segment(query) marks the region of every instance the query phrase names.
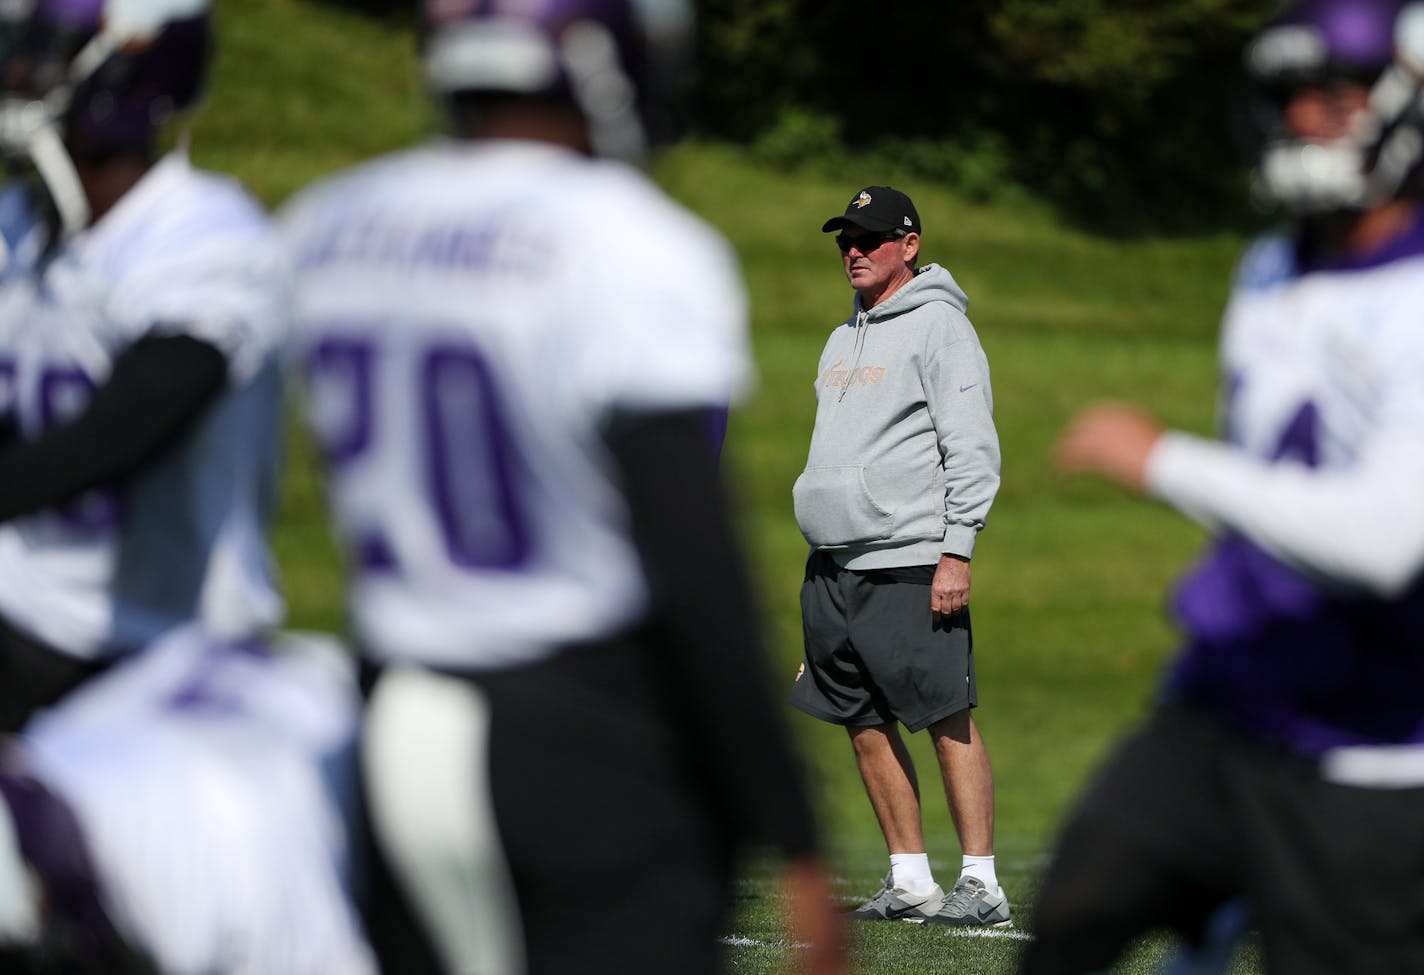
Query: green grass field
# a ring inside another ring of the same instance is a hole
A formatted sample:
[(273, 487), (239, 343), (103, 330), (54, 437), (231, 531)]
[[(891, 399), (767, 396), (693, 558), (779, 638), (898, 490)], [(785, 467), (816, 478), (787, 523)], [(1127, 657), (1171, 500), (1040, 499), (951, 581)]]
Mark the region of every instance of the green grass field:
[[(1202, 432), (1210, 428), (1214, 382), (1214, 337), (1228, 272), (1242, 241), (1235, 237), (1105, 239), (1067, 227), (1035, 204), (971, 205), (939, 187), (847, 160), (831, 177), (825, 161), (803, 171), (770, 171), (731, 147), (694, 144), (670, 149), (655, 162), (654, 175), (668, 190), (727, 234), (741, 255), (752, 298), (760, 387), (733, 419), (726, 453), (775, 661), (789, 687), (801, 655), (796, 594), (806, 549), (791, 515), (790, 488), (803, 463), (814, 408), (810, 385), (824, 335), (848, 311), (850, 296), (833, 246), (818, 227), (861, 184), (892, 182), (914, 195), (926, 229), (923, 257), (948, 265), (971, 298), (970, 314), (990, 359), (1004, 463), (1004, 484), (974, 558), (974, 613), (981, 705), (977, 716), (997, 772), (999, 873), (1014, 903), (1017, 936), (1032, 933), (1031, 896), (1061, 815), (1108, 744), (1143, 711), (1173, 637), (1163, 611), (1165, 590), (1203, 541), (1197, 531), (1172, 513), (1091, 482), (1062, 480), (1050, 467), (1047, 450), (1074, 407), (1098, 397), (1142, 401), (1171, 424)], [(222, 46), (210, 100), (194, 127), (193, 156), (202, 165), (235, 172), (272, 206), (317, 175), (419, 137), (429, 121), (409, 36), (397, 27), (326, 4), (288, 0), (218, 0)], [(844, 733), (787, 710), (805, 757), (846, 900), (870, 894), (887, 867), (878, 831), (859, 784)], [(339, 628), (341, 579), (308, 452), (294, 432), (288, 481), (275, 541), (295, 626)], [(870, 925), (854, 931), (860, 970), (868, 974), (1012, 972), (1021, 940), (960, 937), (907, 925)], [(768, 864), (749, 864), (727, 950), (732, 972), (772, 972), (788, 959)], [(944, 880), (956, 873), (959, 855), (927, 741), (910, 738), (924, 785), (930, 857)], [(1156, 949), (1147, 945), (1121, 970), (1147, 972)]]

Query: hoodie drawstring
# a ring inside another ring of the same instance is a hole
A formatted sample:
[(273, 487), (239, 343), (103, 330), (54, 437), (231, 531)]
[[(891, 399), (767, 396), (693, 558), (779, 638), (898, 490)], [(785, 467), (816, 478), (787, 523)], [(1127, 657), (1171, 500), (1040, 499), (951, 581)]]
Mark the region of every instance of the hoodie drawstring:
[(842, 401), (847, 393), (856, 374), (864, 347), (864, 337), (868, 329), (868, 311), (858, 311), (855, 326), (857, 330), (853, 352), (852, 363), (844, 384), (838, 398), (838, 402)]

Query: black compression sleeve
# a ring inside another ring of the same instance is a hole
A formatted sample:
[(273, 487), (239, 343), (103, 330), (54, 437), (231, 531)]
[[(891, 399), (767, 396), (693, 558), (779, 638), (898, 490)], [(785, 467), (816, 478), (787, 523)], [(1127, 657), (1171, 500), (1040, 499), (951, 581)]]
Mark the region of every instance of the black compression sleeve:
[(710, 414), (699, 412), (622, 415), (611, 427), (607, 439), (624, 475), (635, 535), (651, 583), (657, 623), (668, 655), (676, 699), (690, 725), (703, 769), (742, 843), (771, 845), (793, 858), (817, 851), (819, 844), (798, 763), (775, 696), (745, 574), (737, 550), (708, 435)]
[(226, 381), (227, 358), (215, 346), (188, 336), (174, 335), (143, 339), (116, 358), (109, 380), (97, 390), (83, 411), (72, 420), (47, 429), (34, 441), (14, 441), (0, 451), (0, 521), (70, 501), (87, 490), (120, 482), (138, 472), (183, 434)]

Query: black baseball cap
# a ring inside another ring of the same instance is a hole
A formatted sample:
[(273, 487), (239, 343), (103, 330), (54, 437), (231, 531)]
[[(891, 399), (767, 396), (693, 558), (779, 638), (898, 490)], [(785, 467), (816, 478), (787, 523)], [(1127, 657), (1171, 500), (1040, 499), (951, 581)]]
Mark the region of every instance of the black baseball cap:
[(848, 226), (854, 226), (867, 231), (884, 233), (895, 230), (921, 233), (920, 219), (913, 204), (907, 195), (889, 186), (868, 186), (858, 192), (849, 202), (843, 215), (831, 218), (824, 223), (821, 231), (830, 232)]

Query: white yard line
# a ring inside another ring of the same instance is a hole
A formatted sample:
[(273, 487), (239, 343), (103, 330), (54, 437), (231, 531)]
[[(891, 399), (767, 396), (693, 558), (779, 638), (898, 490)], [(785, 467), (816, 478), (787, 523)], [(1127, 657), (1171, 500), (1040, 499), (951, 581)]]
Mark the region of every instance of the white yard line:
[(740, 936), (725, 936), (718, 939), (719, 943), (734, 947), (745, 947), (791, 949), (803, 949), (810, 946), (806, 943), (767, 942)]
[(1032, 941), (1035, 937), (1030, 933), (1013, 929), (991, 928), (947, 928), (951, 936), (1022, 941)]

